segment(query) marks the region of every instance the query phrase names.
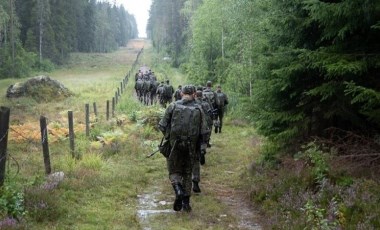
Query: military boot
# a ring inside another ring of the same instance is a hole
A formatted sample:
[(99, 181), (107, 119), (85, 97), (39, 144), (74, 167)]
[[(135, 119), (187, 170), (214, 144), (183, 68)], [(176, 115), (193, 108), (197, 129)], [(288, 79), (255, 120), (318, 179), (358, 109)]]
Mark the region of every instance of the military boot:
[(200, 187), (199, 186), (199, 182), (197, 181), (193, 181), (193, 185), (192, 189), (194, 193), (201, 193)]
[(176, 184), (172, 184), (173, 188), (175, 192), (176, 197), (173, 205), (173, 209), (176, 211), (180, 211), (182, 208), (183, 195), (184, 193), (182, 187), (182, 185), (178, 183), (174, 183)]
[(219, 127), (219, 133), (221, 133), (221, 127)]
[(215, 133), (218, 133), (218, 127), (216, 125), (215, 129)]
[(184, 195), (182, 204), (183, 208), (183, 211), (187, 212), (191, 212), (192, 209), (190, 205), (190, 196), (185, 196)]

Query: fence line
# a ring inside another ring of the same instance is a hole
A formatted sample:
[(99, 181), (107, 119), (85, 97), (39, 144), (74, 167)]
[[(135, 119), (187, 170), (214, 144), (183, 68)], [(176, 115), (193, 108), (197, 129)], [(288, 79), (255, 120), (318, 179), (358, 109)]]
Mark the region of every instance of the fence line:
[[(11, 157), (15, 161), (19, 170), (19, 165), (17, 161), (13, 157), (9, 156), (9, 153), (7, 152), (8, 136), (10, 131), (15, 133), (19, 136), (24, 140), (27, 140), (27, 145), (32, 144), (37, 137), (25, 137), (24, 135), (12, 128), (9, 128), (10, 108), (0, 106), (0, 111), (0, 188), (4, 183), (6, 175), (6, 162), (7, 158)], [(49, 149), (48, 136), (48, 120), (45, 116), (40, 116), (40, 126), (41, 142), (35, 142), (35, 144), (42, 145), (42, 150), (44, 162), (45, 170), (46, 175), (51, 173), (51, 166)], [(140, 56), (143, 51), (143, 47), (138, 53), (134, 62), (133, 61), (132, 67), (125, 76), (117, 89), (115, 93), (115, 97), (112, 98), (112, 118), (115, 114), (116, 105), (122, 95), (131, 75), (131, 73), (136, 67), (138, 63)], [(77, 154), (75, 152), (74, 117), (72, 111), (68, 111), (68, 118), (70, 150), (71, 154), (73, 158), (77, 158)], [(85, 111), (86, 137), (88, 137), (90, 132), (90, 119), (89, 104), (85, 104)], [(109, 120), (109, 115), (110, 114), (109, 107), (111, 101), (107, 100), (106, 120)], [(98, 113), (95, 101), (93, 104), (94, 108), (95, 120), (98, 121)]]

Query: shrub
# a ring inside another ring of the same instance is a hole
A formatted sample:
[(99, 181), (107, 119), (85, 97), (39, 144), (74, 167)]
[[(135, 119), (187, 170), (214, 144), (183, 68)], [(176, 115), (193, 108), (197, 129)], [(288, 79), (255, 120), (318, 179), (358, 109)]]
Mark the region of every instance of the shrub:
[(4, 184), (0, 189), (0, 218), (4, 218), (9, 217), (18, 219), (24, 216), (25, 215), (24, 200), (24, 194), (12, 184)]

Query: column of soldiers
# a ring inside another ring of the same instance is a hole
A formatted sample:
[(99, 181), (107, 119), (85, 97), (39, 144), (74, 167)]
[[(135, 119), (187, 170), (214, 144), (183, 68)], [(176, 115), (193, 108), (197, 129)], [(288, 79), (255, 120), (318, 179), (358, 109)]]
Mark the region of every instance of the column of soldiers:
[(170, 84), (169, 80), (166, 80), (166, 84), (164, 81), (158, 82), (156, 77), (154, 73), (150, 69), (145, 71), (145, 73), (140, 69), (135, 75), (135, 87), (136, 94), (139, 100), (146, 105), (152, 105), (157, 103), (157, 100), (161, 106), (165, 108), (167, 104), (172, 102), (172, 96), (174, 92), (174, 88)]
[(175, 197), (173, 208), (176, 211), (191, 212), (190, 200), (191, 192), (200, 194), (201, 190), (199, 186), (200, 178), (200, 165), (205, 164), (205, 156), (207, 147), (211, 147), (210, 140), (214, 125), (214, 133), (222, 133), (223, 118), (225, 107), (228, 103), (227, 95), (222, 92), (219, 84), (215, 93), (212, 89), (212, 84), (209, 80), (204, 87), (195, 87), (191, 85), (182, 86), (180, 84), (174, 94), (175, 101), (168, 106), (163, 117), (160, 121), (158, 127), (164, 135), (165, 140), (169, 141), (171, 146), (169, 151), (166, 155), (169, 178), (174, 189)]

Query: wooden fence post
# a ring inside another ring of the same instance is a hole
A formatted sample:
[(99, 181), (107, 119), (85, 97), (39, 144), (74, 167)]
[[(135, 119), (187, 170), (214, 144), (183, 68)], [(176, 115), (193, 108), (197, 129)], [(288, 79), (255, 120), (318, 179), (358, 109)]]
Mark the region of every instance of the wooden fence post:
[(68, 118), (69, 128), (69, 132), (70, 148), (73, 159), (75, 157), (75, 153), (74, 136), (74, 132), (73, 117), (73, 113), (72, 111), (68, 111)]
[(40, 124), (41, 136), (41, 140), (43, 151), (43, 155), (45, 168), (45, 172), (46, 174), (50, 174), (51, 172), (51, 167), (49, 151), (48, 138), (47, 121), (46, 117), (42, 116), (40, 116)]
[(98, 113), (97, 109), (96, 102), (93, 102), (93, 106), (96, 122), (98, 119)]
[(89, 116), (90, 118), (89, 111), (89, 104), (87, 104), (89, 103), (85, 104), (85, 115), (86, 131), (86, 137), (89, 137), (89, 133), (90, 125), (89, 126), (90, 121)]
[(115, 100), (115, 105), (118, 104), (118, 94), (116, 90), (115, 92), (115, 98), (114, 96)]
[(111, 101), (107, 100), (106, 105), (106, 120), (108, 121), (110, 117), (109, 114), (110, 116), (110, 102)]
[(7, 145), (8, 137), (9, 125), (10, 109), (6, 107), (0, 107), (0, 187), (4, 184), (5, 176), (6, 161), (7, 155)]
[(116, 116), (115, 115), (115, 97), (113, 97), (112, 100), (112, 117)]
[(121, 82), (120, 85), (121, 94), (123, 94), (123, 82)]

